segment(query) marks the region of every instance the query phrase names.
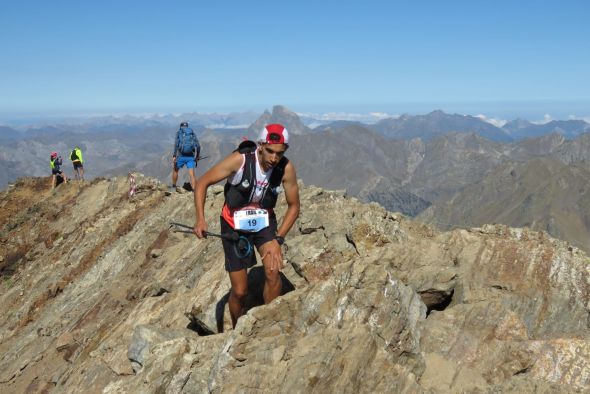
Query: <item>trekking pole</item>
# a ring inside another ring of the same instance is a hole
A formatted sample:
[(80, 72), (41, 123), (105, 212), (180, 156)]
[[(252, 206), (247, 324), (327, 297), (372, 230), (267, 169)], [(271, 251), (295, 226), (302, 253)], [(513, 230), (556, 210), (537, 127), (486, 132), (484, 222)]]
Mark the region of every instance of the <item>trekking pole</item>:
[(194, 234), (192, 226), (189, 226), (181, 223), (175, 222), (170, 222), (170, 227), (168, 228), (172, 228), (174, 226), (180, 227), (186, 229), (188, 230), (177, 229), (173, 231), (175, 232), (178, 232)]
[[(207, 236), (212, 236), (232, 241), (236, 241), (241, 237), (237, 234), (218, 234), (206, 231), (202, 232)], [(170, 229), (174, 226), (176, 226), (187, 230), (177, 229), (179, 230), (174, 230), (174, 232), (178, 232), (194, 234), (192, 226), (189, 226), (181, 223), (175, 222), (170, 222)]]
[[(250, 256), (253, 252), (253, 248), (251, 243), (246, 236), (240, 235), (236, 233), (226, 234), (218, 234), (206, 231), (202, 233), (206, 236), (211, 236), (227, 240), (233, 242), (234, 250), (238, 258), (244, 258)], [(182, 228), (174, 230), (174, 232), (179, 232), (183, 233), (194, 234), (193, 227), (181, 223), (175, 222), (170, 222), (170, 228), (176, 226)]]

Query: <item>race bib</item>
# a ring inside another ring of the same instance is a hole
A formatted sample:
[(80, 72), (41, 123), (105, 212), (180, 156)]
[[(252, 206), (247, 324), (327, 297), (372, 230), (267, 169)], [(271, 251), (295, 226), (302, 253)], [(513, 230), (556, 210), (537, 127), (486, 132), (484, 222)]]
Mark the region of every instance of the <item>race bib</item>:
[(269, 226), (269, 218), (268, 211), (264, 209), (242, 209), (234, 212), (233, 216), (235, 229), (238, 230), (252, 232), (257, 232)]

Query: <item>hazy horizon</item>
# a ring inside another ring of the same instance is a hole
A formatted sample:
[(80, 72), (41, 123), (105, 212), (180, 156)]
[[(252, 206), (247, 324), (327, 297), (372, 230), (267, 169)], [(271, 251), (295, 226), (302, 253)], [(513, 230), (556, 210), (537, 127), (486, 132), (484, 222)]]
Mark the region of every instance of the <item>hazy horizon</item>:
[[(580, 119), (590, 122), (590, 101), (537, 101), (495, 102), (468, 102), (438, 103), (431, 102), (363, 105), (352, 106), (318, 105), (285, 106), (298, 114), (321, 118), (329, 118), (333, 120), (350, 120), (359, 117), (367, 117), (377, 113), (383, 117), (395, 117), (406, 113), (412, 115), (422, 115), (437, 110), (441, 110), (446, 113), (456, 113), (466, 115), (479, 116), (483, 115), (488, 119), (508, 121), (519, 118), (534, 122), (544, 122), (552, 120), (559, 120)], [(233, 106), (229, 107), (168, 108), (152, 109), (148, 108), (138, 109), (129, 109), (67, 110), (7, 112), (0, 110), (0, 125), (11, 127), (15, 127), (72, 120), (78, 119), (83, 120), (95, 117), (121, 117), (125, 116), (138, 117), (177, 116), (188, 113), (209, 114), (229, 114), (244, 113), (261, 114), (266, 110), (271, 110), (274, 105), (285, 105), (279, 102), (265, 107)]]

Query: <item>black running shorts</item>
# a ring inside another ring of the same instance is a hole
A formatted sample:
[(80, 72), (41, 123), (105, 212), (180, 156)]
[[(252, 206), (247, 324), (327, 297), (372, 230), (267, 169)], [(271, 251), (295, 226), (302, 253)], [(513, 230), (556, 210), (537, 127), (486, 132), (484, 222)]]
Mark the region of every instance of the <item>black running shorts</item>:
[[(277, 231), (277, 223), (276, 216), (269, 216), (269, 226), (257, 232), (253, 233), (233, 230), (221, 215), (220, 217), (221, 234), (225, 234), (238, 233), (239, 235), (244, 236), (250, 241), (250, 243), (258, 249), (263, 244), (274, 239)], [(254, 250), (250, 256), (243, 258), (238, 257), (234, 248), (235, 242), (230, 240), (222, 239), (222, 243), (225, 256), (225, 267), (226, 271), (231, 272), (249, 268), (256, 264), (256, 258)]]

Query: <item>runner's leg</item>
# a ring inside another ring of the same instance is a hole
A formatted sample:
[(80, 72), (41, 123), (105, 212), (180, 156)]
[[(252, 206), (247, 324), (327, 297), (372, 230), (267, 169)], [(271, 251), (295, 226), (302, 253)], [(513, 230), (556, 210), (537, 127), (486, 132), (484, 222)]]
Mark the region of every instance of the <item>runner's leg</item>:
[(188, 168), (189, 175), (190, 177), (190, 181), (193, 192), (196, 190), (197, 183), (196, 182), (194, 170), (194, 168)]
[(275, 242), (273, 241), (269, 241), (261, 246), (259, 251), (260, 255), (265, 257), (262, 262), (264, 268), (265, 276), (265, 282), (263, 292), (263, 296), (265, 304), (267, 304), (276, 298), (281, 294), (282, 286), (282, 281), (280, 275), (280, 271), (274, 270), (272, 272), (270, 268), (271, 264), (271, 256), (265, 253), (265, 250), (269, 242)]
[(248, 291), (247, 269), (243, 269), (238, 271), (228, 272), (229, 274), (231, 285), (231, 289), (228, 304), (232, 321), (232, 325), (234, 328), (239, 317), (243, 315), (246, 298)]
[(178, 175), (178, 171), (179, 171), (176, 165), (175, 164), (173, 168), (172, 181), (172, 185), (175, 186), (177, 185)]

